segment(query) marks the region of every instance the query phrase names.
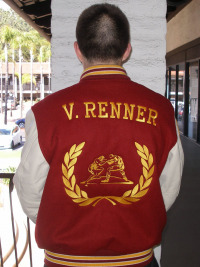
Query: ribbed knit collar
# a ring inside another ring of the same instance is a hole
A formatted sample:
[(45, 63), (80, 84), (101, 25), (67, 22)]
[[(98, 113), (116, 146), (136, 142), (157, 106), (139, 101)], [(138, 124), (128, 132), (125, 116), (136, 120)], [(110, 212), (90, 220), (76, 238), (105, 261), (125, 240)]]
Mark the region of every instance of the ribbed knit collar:
[(81, 76), (81, 79), (91, 76), (102, 75), (120, 75), (127, 76), (125, 69), (123, 67), (116, 65), (96, 65), (98, 66), (93, 66), (86, 69), (84, 71)]

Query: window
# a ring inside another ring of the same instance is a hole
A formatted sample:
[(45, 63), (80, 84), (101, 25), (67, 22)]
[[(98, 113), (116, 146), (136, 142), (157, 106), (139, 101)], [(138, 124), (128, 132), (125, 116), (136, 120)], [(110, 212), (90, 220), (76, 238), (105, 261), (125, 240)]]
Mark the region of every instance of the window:
[(12, 134), (17, 133), (19, 128), (17, 127), (19, 126), (17, 126), (13, 129)]
[(185, 74), (185, 65), (183, 62), (182, 64), (176, 65), (170, 67), (167, 72), (166, 87), (166, 96), (170, 101), (172, 105), (174, 108), (176, 119), (177, 119), (180, 132), (184, 133), (184, 94)]
[(177, 111), (177, 119), (180, 132), (184, 133), (184, 93), (185, 75), (185, 64), (179, 64), (178, 75), (178, 95), (177, 106), (178, 104)]
[(169, 94), (169, 99), (171, 103), (174, 108), (175, 111), (176, 99), (176, 66), (173, 66), (170, 68), (171, 72), (171, 84), (169, 86), (170, 89)]
[(188, 137), (197, 140), (197, 126), (198, 108), (198, 78), (199, 74), (198, 65), (198, 61), (194, 61), (196, 62), (191, 62), (189, 68), (189, 101), (188, 120)]

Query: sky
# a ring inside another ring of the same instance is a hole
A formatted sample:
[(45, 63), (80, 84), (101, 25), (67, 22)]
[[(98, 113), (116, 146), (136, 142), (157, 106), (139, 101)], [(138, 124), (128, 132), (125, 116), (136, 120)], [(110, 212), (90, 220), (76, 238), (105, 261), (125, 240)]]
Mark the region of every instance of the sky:
[(2, 0), (0, 0), (0, 8), (5, 9), (3, 10), (8, 10), (11, 8)]

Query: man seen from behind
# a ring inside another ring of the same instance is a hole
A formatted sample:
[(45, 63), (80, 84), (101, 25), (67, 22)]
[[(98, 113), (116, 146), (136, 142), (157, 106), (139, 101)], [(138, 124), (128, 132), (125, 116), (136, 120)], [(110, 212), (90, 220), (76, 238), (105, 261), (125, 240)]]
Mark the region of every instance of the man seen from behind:
[(36, 240), (39, 247), (45, 250), (45, 266), (51, 267), (68, 266), (134, 266), (138, 267), (151, 266), (158, 266), (153, 254), (153, 249), (161, 240), (161, 235), (166, 222), (166, 212), (174, 202), (179, 192), (183, 165), (183, 154), (178, 131), (175, 121), (173, 108), (168, 100), (159, 94), (141, 85), (131, 81), (122, 65), (129, 58), (131, 51), (129, 24), (126, 17), (118, 7), (110, 4), (96, 4), (83, 11), (78, 20), (76, 31), (77, 40), (74, 45), (76, 54), (83, 66), (83, 70), (79, 83), (52, 94), (32, 107), (26, 118), (26, 128), (27, 140), (23, 150), (21, 163), (14, 178), (14, 182), (23, 208), (28, 217), (36, 224)]

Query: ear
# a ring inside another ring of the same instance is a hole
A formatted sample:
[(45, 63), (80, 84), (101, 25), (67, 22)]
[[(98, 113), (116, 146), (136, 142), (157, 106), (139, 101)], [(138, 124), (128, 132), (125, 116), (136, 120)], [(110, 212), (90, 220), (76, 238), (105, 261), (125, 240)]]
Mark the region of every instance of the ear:
[(82, 64), (83, 61), (83, 56), (79, 48), (77, 41), (75, 41), (74, 44), (74, 49), (77, 56), (77, 57)]
[(122, 62), (126, 61), (129, 57), (131, 53), (132, 49), (131, 45), (132, 44), (128, 43), (127, 49), (126, 49), (122, 58)]

